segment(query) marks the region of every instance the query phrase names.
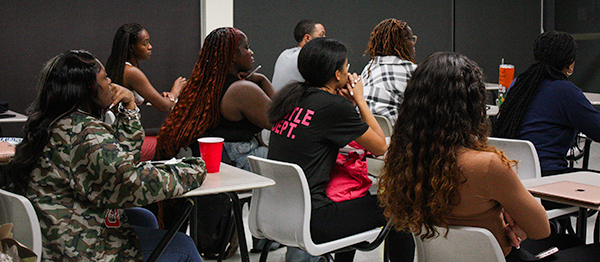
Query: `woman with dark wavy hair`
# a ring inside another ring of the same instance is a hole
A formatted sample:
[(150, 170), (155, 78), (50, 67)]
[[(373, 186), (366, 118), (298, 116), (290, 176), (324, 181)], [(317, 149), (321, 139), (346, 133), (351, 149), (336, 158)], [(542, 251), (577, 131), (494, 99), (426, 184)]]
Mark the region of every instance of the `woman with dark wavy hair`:
[[(550, 228), (544, 208), (528, 193), (510, 166), (510, 161), (501, 153), (487, 145), (488, 125), (485, 108), (485, 89), (482, 71), (475, 63), (464, 56), (453, 53), (434, 53), (418, 66), (406, 90), (404, 100), (399, 109), (399, 113), (385, 161), (384, 172), (380, 180), (382, 191), (379, 196), (387, 217), (393, 217), (397, 228), (409, 230), (428, 238), (438, 235), (433, 226), (465, 225), (483, 227), (491, 231), (499, 242), (506, 256), (511, 252), (511, 246), (504, 232), (506, 224), (502, 217), (506, 209), (529, 237), (542, 238), (549, 236)], [(468, 220), (477, 216), (477, 220)]]
[[(407, 88), (385, 161), (384, 171), (379, 184), (381, 189), (379, 198), (385, 209), (385, 216), (393, 219), (397, 228), (420, 234), (421, 238), (444, 237), (445, 231), (438, 232), (435, 227), (446, 228), (451, 225), (470, 226), (488, 229), (495, 237), (502, 249), (507, 261), (536, 261), (528, 251), (536, 253), (556, 245), (560, 250), (582, 244), (582, 240), (564, 235), (550, 235), (550, 225), (544, 208), (525, 188), (511, 167), (514, 162), (509, 160), (495, 148), (487, 145), (488, 123), (486, 119), (485, 100), (485, 88), (482, 71), (475, 62), (462, 55), (454, 53), (434, 53), (427, 58), (418, 67)], [(582, 246), (560, 252), (555, 258), (573, 258), (575, 254), (596, 255), (594, 247)], [(520, 242), (528, 238), (541, 240)], [(588, 261), (584, 258), (576, 257), (582, 261)]]
[[(112, 83), (103, 66), (93, 55), (85, 51), (72, 50), (54, 57), (45, 66), (40, 77), (38, 96), (28, 110), (29, 117), (24, 127), (25, 139), (17, 146), (15, 156), (8, 165), (13, 190), (24, 195), (32, 202), (41, 226), (43, 247), (41, 257), (43, 261), (141, 261), (148, 258), (166, 231), (132, 225), (123, 210), (182, 195), (187, 191), (200, 186), (206, 174), (204, 163), (198, 158), (187, 158), (175, 164), (154, 165), (149, 162), (139, 162), (144, 133), (132, 93), (124, 87)], [(202, 261), (191, 237), (179, 232), (162, 254), (163, 261)], [(104, 113), (111, 108), (116, 109), (116, 120), (112, 126), (102, 122)]]

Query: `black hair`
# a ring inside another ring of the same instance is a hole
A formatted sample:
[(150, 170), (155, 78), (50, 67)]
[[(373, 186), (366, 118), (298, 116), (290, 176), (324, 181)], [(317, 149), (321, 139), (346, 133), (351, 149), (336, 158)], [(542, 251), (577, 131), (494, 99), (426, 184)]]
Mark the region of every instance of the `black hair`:
[(139, 34), (144, 28), (139, 23), (128, 23), (130, 24), (125, 24), (120, 27), (115, 34), (112, 47), (111, 53), (106, 63), (106, 71), (112, 82), (123, 86), (123, 78), (125, 66), (125, 63), (129, 57), (130, 53), (133, 52), (132, 46), (136, 44), (139, 38)]
[(275, 96), (272, 100), (267, 112), (270, 123), (274, 124), (278, 122), (291, 112), (292, 112), (301, 99), (305, 92), (310, 87), (322, 87), (330, 80), (334, 77), (337, 70), (341, 70), (346, 60), (347, 49), (342, 43), (336, 40), (323, 37), (316, 38), (308, 42), (301, 50), (298, 56), (298, 68), (300, 73), (306, 82), (293, 82), (283, 87)]
[(48, 61), (42, 71), (38, 85), (39, 90), (36, 98), (27, 110), (29, 117), (23, 128), (25, 134), (22, 142), (17, 145), (15, 155), (8, 167), (8, 175), (14, 191), (24, 193), (31, 173), (49, 139), (54, 123), (70, 113), (80, 108), (85, 110), (93, 116), (100, 118), (104, 109), (98, 97), (97, 75), (101, 70), (101, 64), (91, 53), (81, 50), (72, 50), (56, 56)]
[(315, 27), (316, 24), (320, 23), (310, 19), (304, 19), (304, 20), (299, 21), (294, 30), (294, 37), (297, 42), (300, 43), (304, 37), (305, 34), (310, 34), (314, 31)]
[(562, 71), (574, 62), (576, 57), (577, 45), (573, 37), (569, 33), (554, 31), (548, 31), (538, 36), (535, 41), (533, 50), (536, 62), (530, 66), (527, 70), (519, 75), (507, 94), (506, 98), (500, 109), (498, 117), (493, 126), (492, 132), (492, 136), (507, 138), (518, 138), (528, 108), (540, 88), (541, 84), (544, 80), (566, 80), (567, 76)]

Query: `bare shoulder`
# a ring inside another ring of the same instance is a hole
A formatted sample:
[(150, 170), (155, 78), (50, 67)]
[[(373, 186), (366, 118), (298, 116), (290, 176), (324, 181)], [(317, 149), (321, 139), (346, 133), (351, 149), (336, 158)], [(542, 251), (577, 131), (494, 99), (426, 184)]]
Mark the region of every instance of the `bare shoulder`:
[(244, 96), (253, 95), (260, 95), (264, 93), (260, 87), (255, 83), (251, 81), (245, 80), (239, 80), (231, 84), (226, 93), (226, 97), (228, 95), (233, 95), (237, 96), (240, 95)]
[(512, 171), (512, 168), (506, 163), (502, 159), (500, 155), (494, 152), (471, 150), (473, 149), (465, 149), (463, 153), (459, 155), (457, 159), (459, 163), (464, 169), (474, 171), (479, 174), (488, 174), (490, 175), (499, 174)]
[(143, 84), (144, 84), (149, 81), (148, 80), (144, 73), (138, 68), (134, 66), (130, 66), (128, 64), (125, 68), (123, 79), (125, 86), (129, 87), (138, 85)]

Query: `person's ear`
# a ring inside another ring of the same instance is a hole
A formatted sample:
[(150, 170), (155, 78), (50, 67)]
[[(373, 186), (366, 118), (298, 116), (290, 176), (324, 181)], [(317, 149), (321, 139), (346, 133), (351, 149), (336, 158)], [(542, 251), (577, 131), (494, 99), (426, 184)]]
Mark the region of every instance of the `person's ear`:
[(310, 42), (308, 41), (312, 40), (312, 36), (309, 34), (305, 34), (303, 38), (304, 42)]
[(338, 70), (336, 70), (335, 75), (337, 81), (341, 81), (343, 79), (344, 75), (342, 71)]

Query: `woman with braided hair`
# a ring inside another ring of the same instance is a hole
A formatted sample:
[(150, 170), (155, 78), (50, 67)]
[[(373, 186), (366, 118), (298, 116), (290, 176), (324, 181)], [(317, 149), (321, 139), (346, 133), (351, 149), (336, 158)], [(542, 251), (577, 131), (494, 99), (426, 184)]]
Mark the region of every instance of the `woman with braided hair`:
[(408, 80), (417, 66), (414, 59), (417, 36), (413, 34), (412, 30), (405, 21), (390, 18), (382, 21), (373, 29), (365, 54), (369, 55), (371, 60), (365, 67), (361, 75), (364, 82), (364, 90), (365, 98), (370, 109), (373, 114), (387, 116), (394, 124), (397, 118), (398, 108), (402, 101), (404, 91), (406, 87)]
[[(206, 37), (197, 62), (186, 87), (181, 91), (178, 102), (169, 114), (157, 136), (156, 159), (169, 159), (189, 149), (195, 157), (200, 155), (197, 141), (199, 137), (215, 136), (225, 138), (223, 153), (224, 159), (229, 158), (237, 167), (249, 170), (247, 155), (253, 155), (266, 158), (267, 148), (259, 145), (255, 135), (265, 128), (272, 128), (265, 113), (274, 91), (271, 83), (263, 74), (255, 73), (249, 76), (247, 72), (253, 68), (254, 59), (246, 35), (240, 30), (230, 27), (215, 29)], [(157, 216), (161, 225), (166, 228), (173, 222), (168, 214), (178, 205), (172, 201), (160, 202)], [(229, 199), (223, 194), (206, 197), (200, 200), (215, 204), (224, 201), (229, 204)], [(214, 222), (218, 212), (212, 209), (211, 214), (199, 214), (199, 218)], [(236, 251), (237, 246), (231, 244), (224, 257), (227, 257)], [(204, 256), (215, 257), (213, 251), (203, 250)], [(227, 209), (227, 203), (221, 207)]]
[(205, 136), (216, 136), (225, 138), (224, 148), (229, 158), (236, 162), (237, 167), (249, 170), (246, 155), (255, 155), (266, 157), (266, 147), (260, 147), (254, 135), (258, 133), (264, 128), (271, 128), (265, 112), (268, 105), (274, 93), (271, 83), (263, 74), (255, 73), (246, 79), (254, 63), (253, 52), (249, 46), (248, 39), (242, 31), (234, 28), (218, 28), (211, 32), (206, 38), (197, 62), (187, 85), (180, 94), (179, 101), (170, 113), (162, 127), (157, 138), (157, 159), (167, 159), (175, 156), (181, 148), (190, 147), (193, 151), (197, 151), (197, 138)]
[(538, 36), (534, 44), (534, 55), (536, 62), (518, 77), (510, 88), (505, 101), (502, 106), (497, 119), (493, 126), (492, 136), (498, 137), (523, 139), (531, 141), (535, 146), (539, 157), (543, 176), (569, 172), (567, 163), (566, 155), (578, 131), (582, 132), (590, 138), (596, 141), (600, 141), (600, 112), (594, 109), (590, 102), (579, 88), (566, 79), (573, 73), (576, 55), (577, 45), (572, 36), (566, 32), (549, 31)]

